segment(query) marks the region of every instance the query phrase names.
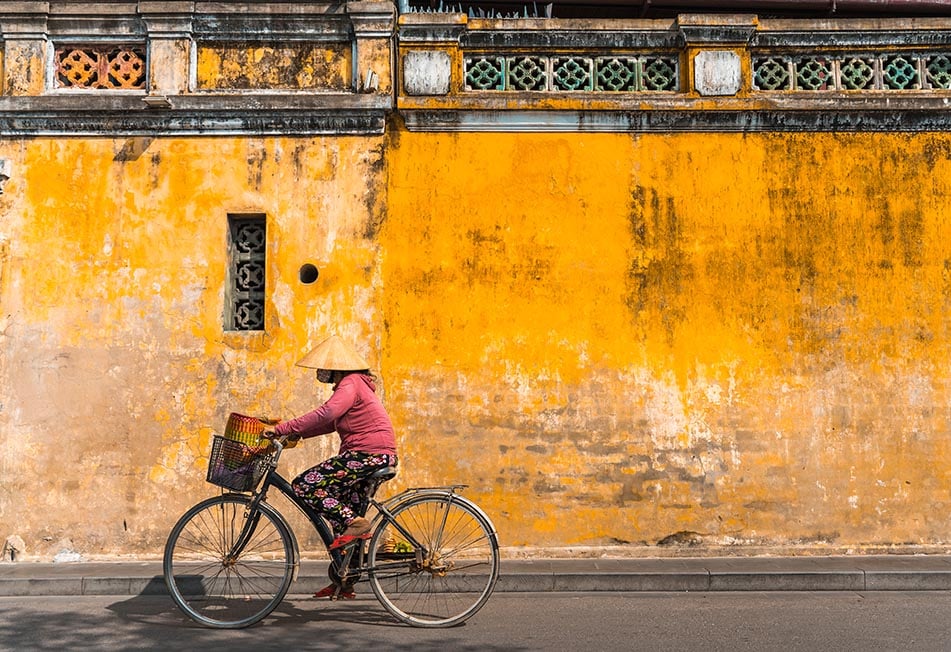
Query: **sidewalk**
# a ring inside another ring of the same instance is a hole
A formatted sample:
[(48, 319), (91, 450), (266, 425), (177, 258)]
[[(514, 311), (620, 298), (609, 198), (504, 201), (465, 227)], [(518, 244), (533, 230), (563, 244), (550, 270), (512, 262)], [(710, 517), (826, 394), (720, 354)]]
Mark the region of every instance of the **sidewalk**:
[[(785, 591), (890, 591), (951, 590), (951, 555), (877, 555), (871, 556), (590, 559), (503, 560), (497, 591), (516, 592), (618, 591), (622, 592)], [(63, 563), (0, 562), (0, 596), (160, 595), (166, 593), (160, 561), (96, 562)], [(327, 585), (327, 561), (304, 561), (290, 593), (309, 594)]]

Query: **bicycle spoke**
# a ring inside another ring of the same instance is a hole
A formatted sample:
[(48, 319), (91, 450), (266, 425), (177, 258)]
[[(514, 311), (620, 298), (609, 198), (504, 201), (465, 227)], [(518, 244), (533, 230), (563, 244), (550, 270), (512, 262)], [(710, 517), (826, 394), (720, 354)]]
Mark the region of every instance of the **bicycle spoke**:
[[(273, 509), (263, 504), (258, 508), (250, 535), (244, 534), (250, 497), (227, 495), (205, 500), (183, 516), (170, 535), (166, 548), (164, 564), (165, 577), (174, 601), (189, 617), (205, 625), (224, 628), (245, 627), (259, 621), (274, 609), (287, 592), (293, 575), (294, 547), (290, 532), (283, 520)], [(235, 547), (242, 536), (247, 538), (240, 550)]]
[[(385, 607), (398, 618), (413, 625), (429, 627), (444, 627), (460, 623), (477, 611), (492, 592), (498, 573), (498, 548), (491, 525), (478, 509), (459, 497), (425, 495), (408, 500), (395, 508), (392, 514), (393, 522), (385, 521), (375, 534), (370, 544), (371, 586)], [(400, 550), (416, 545), (424, 547), (413, 558), (394, 562), (386, 561), (386, 545), (394, 545)]]

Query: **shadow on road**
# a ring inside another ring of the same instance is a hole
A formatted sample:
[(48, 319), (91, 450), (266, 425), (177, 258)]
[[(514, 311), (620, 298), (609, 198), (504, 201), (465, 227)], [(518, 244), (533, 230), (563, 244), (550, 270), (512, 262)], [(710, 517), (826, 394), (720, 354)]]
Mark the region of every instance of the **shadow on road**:
[[(288, 595), (262, 623), (272, 627), (284, 627), (303, 622), (325, 621), (391, 627), (400, 627), (404, 626), (387, 613), (372, 596), (368, 594), (355, 600), (332, 601), (328, 599), (317, 599), (304, 595)], [(110, 605), (109, 609), (124, 620), (151, 624), (195, 627), (205, 630), (210, 629), (193, 621), (181, 611), (168, 595), (162, 577), (154, 577), (147, 585), (141, 594)]]
[[(120, 636), (122, 649), (141, 649), (155, 646), (159, 642), (174, 648), (198, 649), (204, 652), (221, 649), (233, 650), (236, 645), (253, 646), (256, 651), (277, 650), (284, 652), (291, 646), (311, 650), (348, 648), (363, 649), (385, 645), (392, 649), (440, 652), (449, 649), (467, 652), (522, 649), (511, 645), (473, 644), (467, 624), (447, 629), (421, 629), (403, 625), (390, 616), (371, 594), (359, 594), (356, 600), (333, 601), (300, 595), (289, 596), (263, 621), (249, 628), (240, 630), (221, 630), (209, 628), (194, 622), (181, 612), (168, 594), (144, 593), (111, 603), (105, 607), (118, 622), (110, 625), (106, 622), (81, 622), (68, 625), (64, 621), (58, 632), (43, 636), (44, 640), (56, 640), (56, 649), (83, 647), (115, 647), (116, 636)], [(98, 637), (91, 630), (96, 627), (109, 629), (111, 634)], [(0, 638), (16, 647), (16, 639), (3, 636), (3, 626), (0, 624)], [(51, 623), (38, 619), (34, 626), (49, 630)], [(22, 648), (34, 647), (25, 639)]]

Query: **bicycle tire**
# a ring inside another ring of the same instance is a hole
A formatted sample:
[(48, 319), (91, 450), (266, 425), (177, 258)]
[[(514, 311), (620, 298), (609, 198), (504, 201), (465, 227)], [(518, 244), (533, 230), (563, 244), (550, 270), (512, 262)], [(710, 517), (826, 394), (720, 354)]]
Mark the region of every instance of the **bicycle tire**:
[(294, 578), (297, 563), (296, 544), (291, 531), (283, 517), (266, 503), (259, 504), (256, 514), (258, 521), (248, 541), (236, 559), (229, 560), (228, 555), (243, 529), (251, 496), (236, 494), (224, 494), (201, 502), (185, 513), (172, 529), (166, 544), (163, 561), (163, 575), (172, 599), (181, 610), (193, 620), (208, 627), (227, 629), (244, 628), (259, 622), (274, 610), (287, 593)]
[[(392, 518), (384, 517), (371, 539), (369, 546), (369, 580), (374, 594), (388, 612), (403, 623), (418, 627), (448, 627), (460, 624), (479, 611), (493, 592), (499, 573), (499, 551), (496, 533), (489, 519), (477, 506), (459, 495), (420, 495), (396, 505), (391, 512)], [(417, 553), (396, 524), (401, 527), (426, 549), (426, 554)]]

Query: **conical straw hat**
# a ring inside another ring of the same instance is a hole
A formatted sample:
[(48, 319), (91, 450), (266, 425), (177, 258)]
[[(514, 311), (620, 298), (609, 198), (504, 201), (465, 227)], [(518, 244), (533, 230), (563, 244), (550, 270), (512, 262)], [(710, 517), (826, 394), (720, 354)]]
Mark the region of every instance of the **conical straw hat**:
[(367, 362), (351, 347), (338, 336), (332, 335), (323, 341), (311, 350), (296, 364), (301, 367), (317, 369), (345, 371), (360, 371), (369, 369)]

